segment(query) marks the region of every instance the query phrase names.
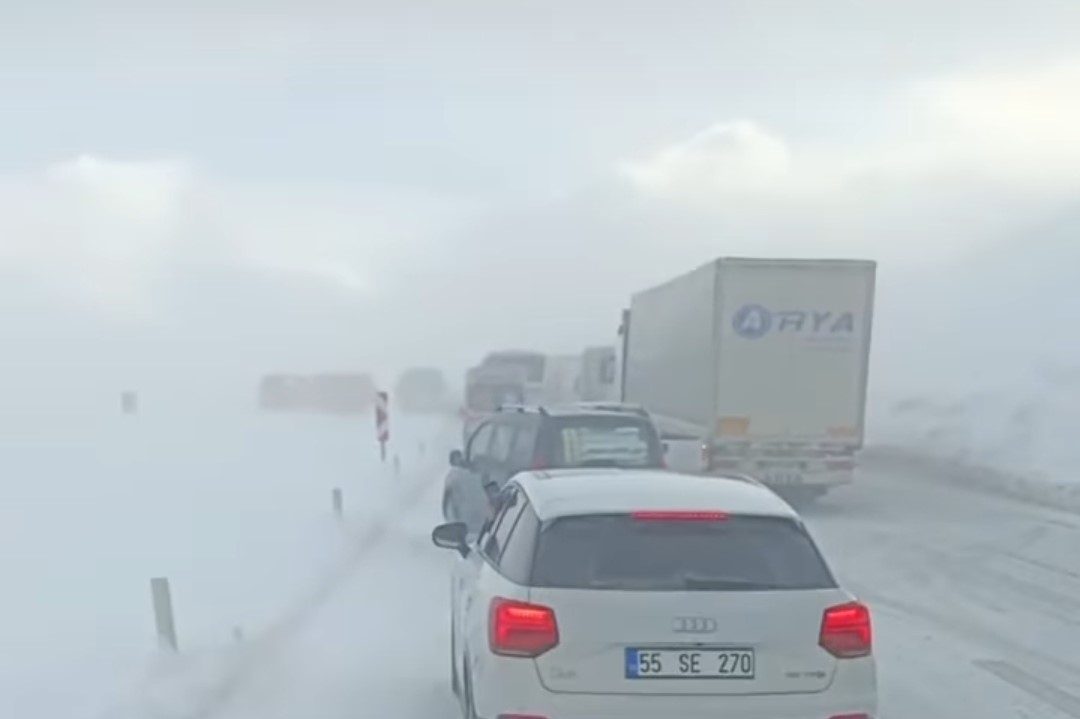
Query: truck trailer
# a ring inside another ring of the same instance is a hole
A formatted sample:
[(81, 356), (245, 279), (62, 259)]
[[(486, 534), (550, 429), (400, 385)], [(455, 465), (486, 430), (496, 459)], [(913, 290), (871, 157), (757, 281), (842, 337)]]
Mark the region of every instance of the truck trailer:
[(795, 503), (811, 500), (854, 480), (857, 453), (863, 444), (876, 271), (875, 261), (857, 260), (720, 258), (660, 285), (634, 294), (622, 317), (618, 384), (621, 400), (646, 406), (663, 434), (700, 439), (702, 472), (751, 475)]

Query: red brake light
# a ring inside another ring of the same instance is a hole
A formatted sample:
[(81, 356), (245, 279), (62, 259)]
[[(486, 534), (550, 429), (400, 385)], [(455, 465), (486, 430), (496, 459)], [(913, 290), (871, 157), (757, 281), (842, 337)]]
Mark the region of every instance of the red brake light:
[(823, 616), (819, 642), (820, 646), (837, 658), (855, 658), (869, 656), (872, 652), (872, 629), (870, 609), (857, 601), (849, 604), (839, 605), (826, 609)]
[(554, 611), (550, 607), (502, 598), (496, 598), (491, 602), (490, 611), (489, 642), (491, 651), (496, 655), (523, 657), (537, 657), (558, 645), (559, 641), (558, 628)]
[(631, 518), (636, 520), (653, 521), (720, 521), (728, 519), (729, 515), (723, 512), (705, 511), (637, 511), (631, 513)]

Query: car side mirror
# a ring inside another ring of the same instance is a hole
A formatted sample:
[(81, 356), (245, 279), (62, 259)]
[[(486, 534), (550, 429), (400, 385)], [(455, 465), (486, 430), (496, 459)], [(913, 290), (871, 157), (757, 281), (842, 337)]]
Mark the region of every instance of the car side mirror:
[(500, 495), (500, 487), (496, 482), (488, 480), (483, 483), (483, 489), (490, 502), (494, 503)]
[(469, 555), (468, 528), (465, 522), (451, 522), (436, 526), (432, 531), (431, 537), (434, 545), (438, 547), (458, 551), (461, 556), (465, 557)]
[(670, 448), (670, 444), (666, 441), (665, 441), (661, 443), (663, 455), (667, 455), (668, 453)]
[(460, 468), (465, 468), (467, 464), (463, 451), (455, 449), (450, 452), (449, 457), (449, 463), (451, 467)]

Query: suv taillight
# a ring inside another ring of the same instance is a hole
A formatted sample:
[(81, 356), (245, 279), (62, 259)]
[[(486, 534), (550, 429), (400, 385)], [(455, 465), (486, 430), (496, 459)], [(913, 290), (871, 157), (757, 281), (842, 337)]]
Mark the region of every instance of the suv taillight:
[(554, 610), (546, 606), (496, 597), (490, 605), (489, 643), (492, 653), (503, 656), (526, 657), (537, 657), (558, 645), (559, 641), (558, 629)]
[(820, 632), (819, 645), (835, 657), (845, 659), (869, 656), (872, 652), (872, 629), (870, 609), (859, 602), (854, 602), (827, 608), (824, 613)]

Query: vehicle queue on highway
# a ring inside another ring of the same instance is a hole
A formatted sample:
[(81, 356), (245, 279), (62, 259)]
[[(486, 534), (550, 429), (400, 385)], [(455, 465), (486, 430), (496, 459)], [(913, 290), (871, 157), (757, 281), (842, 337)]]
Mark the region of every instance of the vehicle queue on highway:
[(622, 319), (617, 346), (588, 348), (576, 362), (527, 351), (490, 352), (467, 376), (462, 449), (452, 452), (441, 504), (445, 521), (431, 532), (434, 544), (457, 554), (451, 576), (449, 674), (464, 719), (554, 719), (736, 716), (751, 719), (873, 719), (877, 710), (877, 683), (870, 609), (839, 584), (796, 508), (854, 479), (865, 409), (875, 265), (865, 261), (721, 259), (634, 296)]

